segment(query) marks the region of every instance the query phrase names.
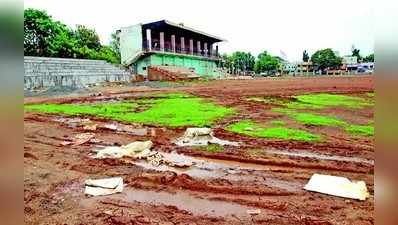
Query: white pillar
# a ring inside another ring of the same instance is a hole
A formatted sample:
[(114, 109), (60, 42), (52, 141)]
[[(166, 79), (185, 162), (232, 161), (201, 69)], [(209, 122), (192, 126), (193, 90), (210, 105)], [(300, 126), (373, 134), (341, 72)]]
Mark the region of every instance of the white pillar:
[(146, 29), (147, 46), (148, 50), (151, 51), (152, 49), (151, 34), (151, 29)]
[(197, 41), (197, 53), (200, 54), (201, 54), (201, 45), (200, 41)]
[(189, 48), (190, 54), (193, 54), (193, 39), (190, 39), (189, 45), (190, 44)]
[(208, 51), (207, 46), (208, 48), (206, 41), (204, 44), (204, 55), (207, 56)]
[(164, 51), (164, 32), (160, 32), (159, 38), (160, 40), (160, 51)]
[(175, 35), (171, 35), (171, 46), (172, 52), (175, 52), (176, 51), (175, 40)]
[(185, 41), (184, 37), (182, 37), (180, 38), (181, 44), (181, 52), (184, 53), (185, 53)]

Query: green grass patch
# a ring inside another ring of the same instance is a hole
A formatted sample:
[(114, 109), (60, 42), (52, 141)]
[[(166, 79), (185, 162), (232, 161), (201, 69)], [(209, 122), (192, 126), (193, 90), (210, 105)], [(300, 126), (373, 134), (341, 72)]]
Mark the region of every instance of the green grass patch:
[(281, 127), (269, 127), (269, 128), (261, 126), (254, 122), (249, 120), (245, 120), (229, 125), (226, 129), (232, 132), (243, 134), (248, 136), (266, 138), (271, 138), (287, 140), (306, 141), (320, 141), (321, 137), (318, 135), (312, 134), (303, 130), (289, 128)]
[(373, 92), (369, 92), (365, 94), (369, 97), (375, 97), (375, 93)]
[(368, 106), (372, 106), (373, 104), (362, 98), (358, 97), (342, 95), (336, 94), (321, 93), (317, 94), (309, 94), (294, 96), (295, 99), (299, 102), (305, 104), (312, 105), (312, 107), (317, 107), (321, 108), (330, 107), (343, 107), (350, 108), (354, 109), (361, 108)]
[(285, 108), (273, 108), (272, 111), (281, 113), (285, 114), (290, 117), (299, 122), (306, 125), (325, 126), (345, 126), (346, 122), (342, 120), (332, 116), (325, 116), (317, 114), (304, 112), (297, 112), (297, 111)]
[(347, 132), (358, 135), (365, 136), (373, 136), (374, 134), (374, 128), (373, 126), (363, 125), (349, 125), (345, 128)]
[(271, 121), (271, 124), (274, 126), (283, 126), (287, 123), (285, 121), (281, 120), (275, 120)]
[[(233, 109), (220, 106), (197, 97), (181, 93), (173, 93), (171, 94), (165, 94), (157, 95), (152, 98), (138, 100), (134, 102), (128, 102), (89, 104), (47, 104), (25, 105), (25, 110), (47, 113), (53, 113), (69, 115), (89, 115), (104, 118), (112, 119), (125, 122), (137, 122), (147, 124), (161, 125), (173, 127), (184, 126), (211, 126), (215, 120), (219, 119), (234, 113)], [(147, 108), (141, 112), (137, 112), (141, 105)]]
[[(250, 97), (245, 100), (260, 102), (267, 104), (270, 104), (284, 106), (290, 109), (322, 109), (328, 107), (344, 107), (354, 109), (356, 109), (374, 105), (374, 103), (368, 99), (358, 97), (350, 96), (335, 94), (321, 93), (316, 94), (308, 94), (293, 96), (293, 100), (285, 98), (271, 97)], [(369, 96), (374, 93), (368, 93), (368, 97)]]
[(367, 136), (374, 136), (374, 127), (371, 120), (368, 125), (358, 125), (350, 124), (336, 117), (303, 112), (298, 112), (294, 110), (285, 108), (273, 108), (272, 111), (282, 113), (305, 125), (325, 126), (338, 127), (344, 128), (347, 132), (358, 135)]
[(316, 110), (319, 109), (323, 109), (324, 107), (325, 106), (311, 104), (307, 103), (305, 103), (298, 101), (293, 101), (283, 105), (290, 109), (312, 109)]
[(214, 144), (210, 144), (206, 146), (196, 147), (196, 148), (202, 151), (210, 152), (211, 153), (215, 153), (222, 152), (224, 150), (223, 146), (218, 145)]

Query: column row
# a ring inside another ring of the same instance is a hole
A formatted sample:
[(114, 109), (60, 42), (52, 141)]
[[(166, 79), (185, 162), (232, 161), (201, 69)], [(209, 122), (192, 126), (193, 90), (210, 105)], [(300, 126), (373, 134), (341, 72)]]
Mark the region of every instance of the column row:
[[(204, 42), (203, 45), (203, 51), (202, 48), (201, 41), (196, 41), (196, 49), (195, 53), (199, 53), (205, 55), (205, 56), (210, 55), (212, 55), (213, 51), (213, 44), (208, 45), (208, 43)], [(185, 43), (185, 39), (184, 37), (180, 37), (180, 48), (177, 52), (176, 48), (176, 37), (175, 35), (171, 35), (170, 44), (171, 42), (171, 50), (172, 52), (176, 52), (186, 53)], [(152, 30), (148, 29), (146, 31), (146, 36), (147, 48), (150, 52), (152, 49), (152, 38), (151, 31)], [(164, 32), (160, 32), (159, 35), (159, 50), (161, 51), (165, 51), (165, 45)], [(189, 39), (189, 54), (194, 54), (194, 41), (193, 39)], [(218, 46), (216, 46), (215, 52), (217, 56), (218, 54)]]

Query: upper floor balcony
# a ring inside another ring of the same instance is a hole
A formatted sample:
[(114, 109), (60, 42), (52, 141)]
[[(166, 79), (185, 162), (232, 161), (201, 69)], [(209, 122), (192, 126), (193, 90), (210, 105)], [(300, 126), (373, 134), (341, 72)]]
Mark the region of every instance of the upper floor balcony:
[(165, 41), (164, 46), (161, 46), (159, 42), (153, 41), (150, 47), (147, 42), (143, 42), (143, 48), (144, 52), (165, 53), (178, 54), (195, 56), (200, 57), (207, 58), (213, 60), (220, 60), (221, 58), (220, 54), (218, 52), (218, 46), (216, 49), (212, 49), (212, 45), (210, 49), (205, 48), (203, 49), (196, 46), (190, 48), (190, 46), (185, 47), (180, 45), (181, 44), (175, 44), (175, 46), (170, 42), (166, 42)]

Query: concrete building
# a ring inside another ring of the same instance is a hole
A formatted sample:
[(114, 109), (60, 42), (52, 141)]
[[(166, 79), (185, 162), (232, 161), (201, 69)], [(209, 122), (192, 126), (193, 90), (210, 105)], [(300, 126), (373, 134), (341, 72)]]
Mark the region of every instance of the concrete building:
[(206, 76), (215, 77), (220, 75), (217, 67), (218, 63), (221, 59), (218, 53), (218, 43), (226, 40), (194, 29), (185, 26), (165, 20), (143, 24), (139, 24), (123, 28), (118, 31), (118, 35), (120, 39), (121, 62), (126, 66), (130, 67), (133, 73), (147, 77), (151, 75), (150, 70), (154, 71), (167, 70), (169, 71), (174, 70), (189, 71), (200, 76)]
[(358, 60), (356, 56), (343, 56), (342, 59), (342, 64), (344, 65), (348, 65), (357, 64), (358, 62)]
[(315, 68), (314, 69), (314, 65), (313, 63), (309, 61), (310, 62), (302, 62), (297, 64), (297, 68), (299, 73), (308, 74), (309, 72), (313, 73)]

